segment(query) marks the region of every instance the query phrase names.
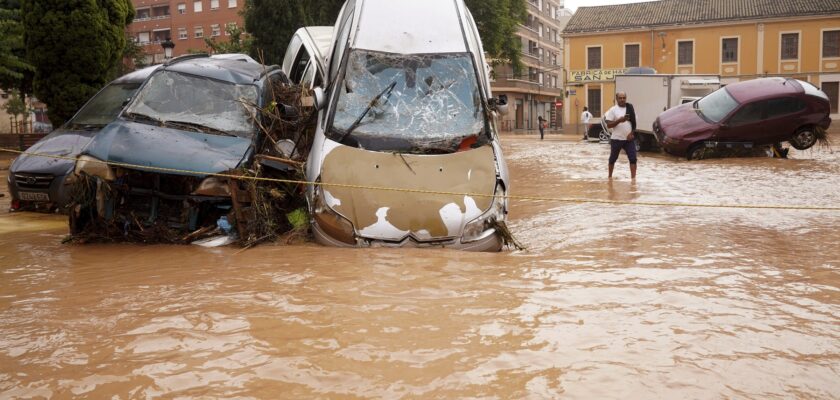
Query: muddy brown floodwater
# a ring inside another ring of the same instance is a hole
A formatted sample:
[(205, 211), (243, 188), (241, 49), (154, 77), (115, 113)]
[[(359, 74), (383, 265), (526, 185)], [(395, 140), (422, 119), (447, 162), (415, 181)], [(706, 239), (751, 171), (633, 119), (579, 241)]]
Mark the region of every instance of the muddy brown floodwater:
[[(471, 254), (449, 250), (335, 249), (316, 246), (262, 246), (239, 254), (236, 248), (205, 249), (191, 246), (63, 245), (65, 222), (61, 216), (23, 213), (0, 215), (0, 398), (366, 398), (546, 398), (599, 399), (840, 398), (840, 211), (694, 208), (513, 200), (510, 225), (529, 250), (494, 254)], [(516, 194), (648, 202), (681, 202), (840, 206), (840, 148), (793, 152), (790, 159), (752, 158), (687, 161), (660, 155), (641, 156), (637, 182), (631, 183), (623, 155), (612, 183), (605, 181), (607, 146), (553, 138), (540, 142), (531, 137), (503, 137)]]

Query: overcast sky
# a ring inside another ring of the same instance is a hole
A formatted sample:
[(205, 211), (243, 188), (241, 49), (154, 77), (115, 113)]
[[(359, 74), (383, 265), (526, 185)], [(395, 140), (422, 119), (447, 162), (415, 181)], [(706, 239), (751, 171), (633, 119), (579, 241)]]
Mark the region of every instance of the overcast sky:
[(589, 6), (610, 5), (617, 4), (640, 2), (644, 0), (565, 0), (565, 7), (575, 12), (578, 7)]

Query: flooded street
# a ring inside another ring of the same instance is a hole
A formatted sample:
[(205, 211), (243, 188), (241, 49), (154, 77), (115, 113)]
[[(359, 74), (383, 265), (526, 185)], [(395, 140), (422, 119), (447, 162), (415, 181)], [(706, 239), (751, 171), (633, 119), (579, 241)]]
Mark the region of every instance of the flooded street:
[[(840, 398), (840, 211), (617, 205), (512, 199), (510, 221), (512, 232), (528, 250), (479, 255), (449, 250), (335, 249), (315, 245), (204, 249), (196, 246), (65, 245), (66, 217), (29, 213), (7, 214), (9, 196), (0, 200), (0, 398), (206, 398), (567, 398), (571, 399), (728, 398)], [(691, 161), (642, 152), (637, 181), (632, 183), (623, 153), (612, 182), (605, 179), (609, 146), (577, 141), (570, 135), (552, 135), (543, 143), (530, 136), (502, 137), (515, 195), (651, 203), (840, 206), (840, 146), (791, 153), (791, 159), (737, 158)], [(8, 170), (0, 171), (4, 191)]]

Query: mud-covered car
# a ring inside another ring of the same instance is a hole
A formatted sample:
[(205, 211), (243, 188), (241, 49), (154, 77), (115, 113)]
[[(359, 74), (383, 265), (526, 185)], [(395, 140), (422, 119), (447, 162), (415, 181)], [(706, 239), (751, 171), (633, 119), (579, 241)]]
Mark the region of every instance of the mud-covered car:
[[(194, 233), (201, 228), (228, 228), (244, 222), (240, 204), (249, 204), (251, 195), (241, 189), (241, 182), (226, 180), (212, 175), (245, 173), (265, 139), (259, 128), (259, 109), (273, 105), (271, 85), (287, 83), (286, 75), (276, 66), (270, 67), (245, 60), (210, 58), (204, 54), (177, 58), (163, 65), (150, 76), (118, 119), (101, 131), (82, 152), (75, 165), (75, 175), (85, 182), (70, 216), (71, 233), (83, 232), (93, 223), (98, 225), (96, 233), (104, 235), (132, 231), (155, 241), (177, 242), (188, 241), (191, 236), (170, 236)], [(156, 231), (155, 237), (148, 236), (150, 231)]]
[(102, 128), (117, 118), (120, 112), (144, 81), (158, 66), (153, 66), (129, 73), (109, 83), (88, 101), (68, 122), (45, 137), (28, 149), (29, 153), (46, 155), (45, 157), (25, 154), (17, 157), (11, 165), (8, 180), (12, 211), (38, 209), (46, 210), (61, 209), (68, 203), (73, 189), (66, 179), (73, 171), (76, 156)]
[[(474, 20), (462, 0), (353, 0), (347, 2), (338, 17), (332, 51), (327, 58), (327, 93), (315, 91), (321, 114), (306, 168), (307, 179), (324, 185), (310, 185), (307, 194), (315, 240), (325, 245), (358, 247), (377, 246), (442, 247), (480, 251), (498, 251), (505, 241), (507, 204), (504, 195), (510, 189), (508, 174), (497, 135), (496, 114), (504, 111), (503, 101), (492, 97), (489, 82), (489, 73)], [(292, 50), (283, 65), (296, 65), (297, 54)], [(395, 190), (373, 190), (369, 187), (389, 188)]]
[(828, 129), (831, 122), (828, 96), (810, 83), (795, 79), (774, 77), (756, 79), (728, 85), (698, 100), (675, 107), (660, 114), (654, 124), (653, 129), (662, 148), (668, 153), (693, 159), (703, 158), (709, 148), (746, 148), (769, 145), (787, 141), (796, 149), (803, 150), (812, 147), (818, 140), (820, 130)]

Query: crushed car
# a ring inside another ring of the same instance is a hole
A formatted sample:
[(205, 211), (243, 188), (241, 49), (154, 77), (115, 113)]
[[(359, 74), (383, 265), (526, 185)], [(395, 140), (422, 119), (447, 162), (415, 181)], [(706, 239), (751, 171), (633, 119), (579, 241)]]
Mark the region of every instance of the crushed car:
[(301, 91), (292, 86), (280, 68), (237, 59), (219, 59), (199, 54), (176, 58), (158, 68), (147, 80), (118, 118), (99, 133), (81, 153), (75, 164), (74, 175), (79, 182), (70, 216), (71, 234), (78, 240), (127, 240), (143, 242), (226, 244), (236, 241), (248, 245), (269, 239), (305, 223), (306, 217), (295, 211), (302, 206), (299, 185), (280, 182), (257, 184), (272, 179), (290, 179), (300, 177), (303, 161), (293, 159), (306, 152), (296, 146), (306, 146), (298, 130), (292, 128), (303, 113), (298, 114), (299, 107), (286, 105), (277, 99), (293, 99), (298, 106), (303, 98)]
[(771, 146), (786, 141), (799, 150), (808, 149), (825, 137), (825, 131), (831, 123), (828, 96), (810, 83), (792, 78), (770, 77), (730, 84), (698, 100), (672, 108), (660, 114), (654, 123), (653, 130), (661, 146), (667, 153), (692, 159), (701, 159), (718, 149), (749, 149), (760, 146)]
[[(489, 83), (489, 71), (474, 20), (462, 0), (416, 0), (395, 2), (390, 0), (359, 0), (346, 2), (338, 18), (330, 54), (326, 58), (325, 88), (315, 87), (315, 99), (319, 113), (317, 129), (306, 166), (308, 186), (306, 194), (315, 240), (325, 245), (347, 247), (391, 246), (396, 247), (443, 247), (477, 251), (498, 251), (511, 240), (505, 224), (508, 207), (505, 195), (511, 187), (498, 136), (497, 115), (506, 111), (505, 98), (493, 98)], [(284, 65), (301, 66), (296, 60), (317, 58), (310, 46), (297, 46), (298, 50), (287, 51)], [(318, 43), (313, 39), (302, 42)]]
[(61, 210), (69, 203), (73, 189), (67, 177), (72, 174), (76, 157), (79, 153), (100, 130), (115, 119), (143, 82), (158, 66), (152, 66), (129, 73), (109, 83), (96, 94), (65, 124), (52, 132), (27, 150), (28, 154), (19, 155), (10, 166), (10, 171), (7, 183), (11, 197), (11, 211), (32, 210), (42, 210), (46, 211)]

